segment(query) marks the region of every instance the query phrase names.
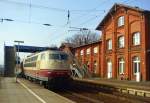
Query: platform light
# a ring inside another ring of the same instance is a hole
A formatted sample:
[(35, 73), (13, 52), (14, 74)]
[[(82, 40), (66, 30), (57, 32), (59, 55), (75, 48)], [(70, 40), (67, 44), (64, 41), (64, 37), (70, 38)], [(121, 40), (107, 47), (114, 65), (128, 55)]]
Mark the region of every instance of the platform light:
[[(18, 60), (19, 60), (19, 45), (20, 45), (20, 43), (24, 43), (24, 41), (15, 40), (14, 42), (16, 43), (18, 43), (18, 45), (17, 48), (14, 49), (18, 52), (16, 54), (17, 63), (16, 63), (17, 65), (15, 69), (15, 74), (16, 74), (16, 83), (17, 83), (17, 76), (19, 75), (17, 74), (18, 71), (16, 70), (19, 69), (19, 66), (18, 65), (19, 65)], [(17, 68), (18, 67), (18, 68)]]
[(88, 28), (84, 28), (74, 27), (68, 27), (72, 29), (67, 31), (81, 31), (90, 30)]

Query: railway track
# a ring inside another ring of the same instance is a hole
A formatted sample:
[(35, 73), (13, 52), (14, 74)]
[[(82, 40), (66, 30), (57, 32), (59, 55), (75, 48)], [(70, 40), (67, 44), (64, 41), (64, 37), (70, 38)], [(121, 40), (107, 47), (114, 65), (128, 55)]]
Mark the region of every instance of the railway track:
[(131, 95), (123, 94), (116, 92), (111, 92), (103, 90), (99, 90), (92, 88), (87, 87), (78, 85), (72, 85), (71, 88), (67, 89), (62, 89), (54, 90), (54, 92), (60, 94), (60, 95), (70, 99), (78, 103), (149, 103), (150, 101), (150, 99), (149, 98), (145, 98)]
[(70, 88), (66, 88), (65, 86), (61, 88), (60, 89), (60, 85), (59, 88), (52, 89), (52, 91), (71, 100), (75, 101), (77, 103), (150, 103), (150, 98), (147, 98), (136, 96), (126, 94), (122, 94), (117, 92), (108, 91), (101, 89), (100, 90), (93, 88), (88, 87), (78, 84), (71, 83), (71, 84)]

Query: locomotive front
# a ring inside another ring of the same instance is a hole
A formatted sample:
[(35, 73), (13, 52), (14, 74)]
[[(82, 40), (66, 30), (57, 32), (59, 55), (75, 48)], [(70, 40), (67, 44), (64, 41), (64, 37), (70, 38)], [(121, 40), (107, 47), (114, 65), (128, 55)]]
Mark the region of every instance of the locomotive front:
[(47, 59), (47, 60), (42, 62), (41, 60), (41, 62), (40, 68), (42, 71), (42, 68), (47, 68), (46, 75), (48, 78), (48, 85), (53, 84), (62, 84), (62, 81), (64, 84), (64, 82), (66, 83), (70, 81), (71, 80), (71, 76), (70, 65), (68, 59), (68, 55), (65, 53), (61, 51), (50, 51), (52, 52), (47, 52), (47, 54), (46, 54), (48, 58)]

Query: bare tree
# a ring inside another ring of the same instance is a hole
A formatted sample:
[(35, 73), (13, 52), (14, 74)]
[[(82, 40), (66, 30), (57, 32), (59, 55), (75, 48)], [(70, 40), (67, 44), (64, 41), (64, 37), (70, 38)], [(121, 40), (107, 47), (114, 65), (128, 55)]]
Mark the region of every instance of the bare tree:
[(88, 30), (83, 30), (75, 34), (71, 37), (66, 38), (64, 42), (66, 43), (70, 43), (75, 45), (78, 46), (90, 43), (96, 41), (100, 40), (100, 34), (98, 34), (95, 32)]

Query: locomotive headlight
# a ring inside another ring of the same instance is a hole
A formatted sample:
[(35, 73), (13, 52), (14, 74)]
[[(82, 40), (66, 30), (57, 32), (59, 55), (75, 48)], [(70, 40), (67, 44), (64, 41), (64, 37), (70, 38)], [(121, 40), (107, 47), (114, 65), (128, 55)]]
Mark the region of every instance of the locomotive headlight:
[(46, 73), (51, 74), (50, 70), (49, 72)]

